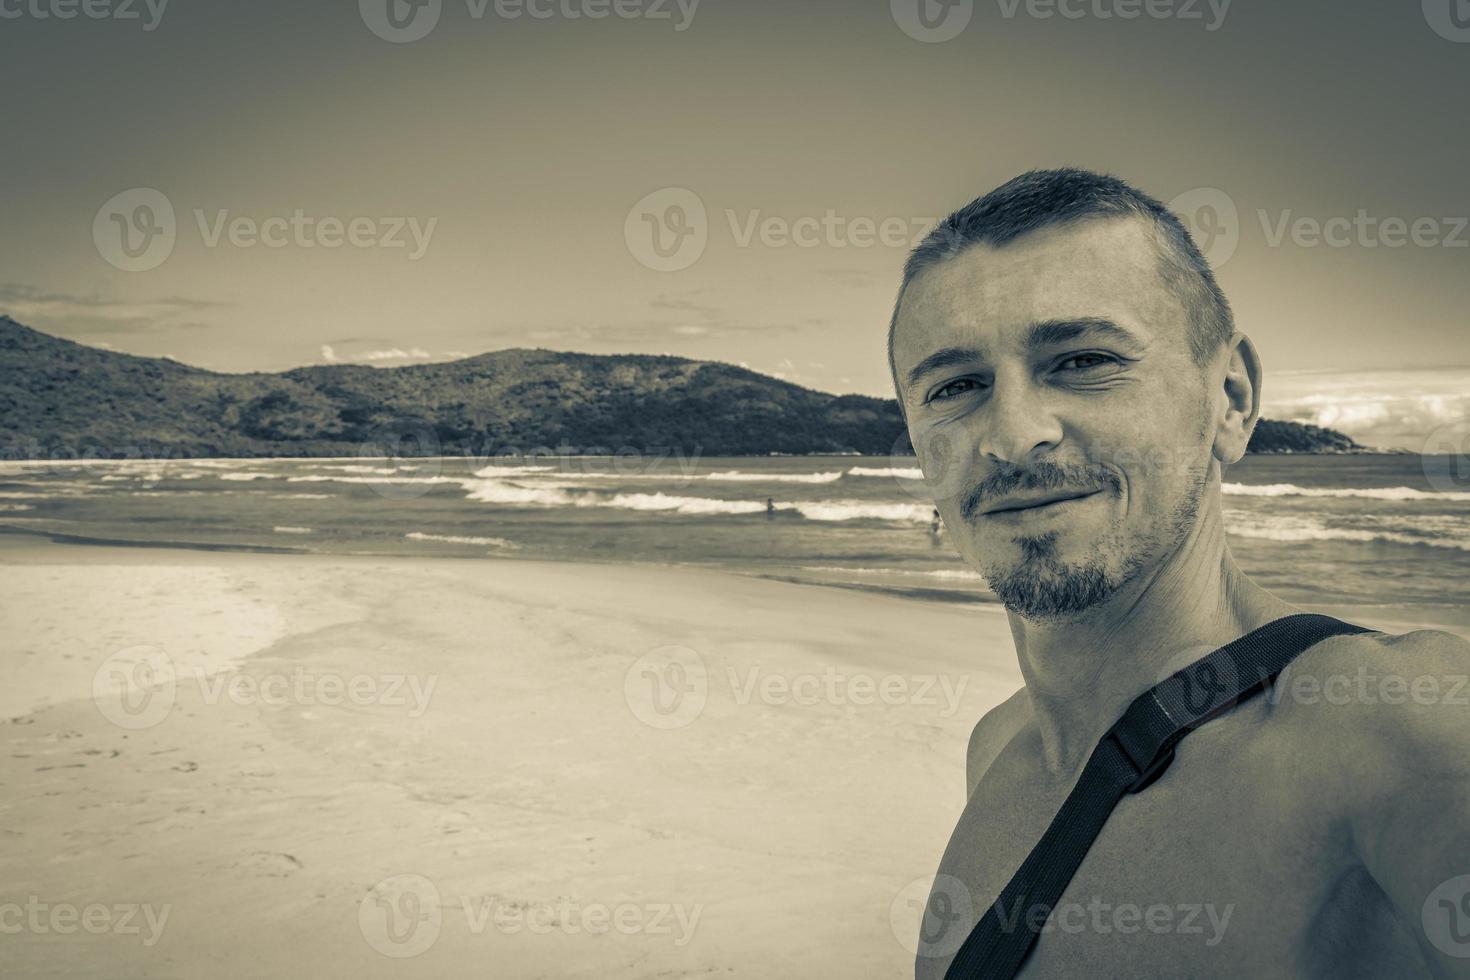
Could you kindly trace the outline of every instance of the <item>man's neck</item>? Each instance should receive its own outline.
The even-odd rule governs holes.
[[[1118,719],[1133,699],[1171,674],[1234,639],[1274,619],[1299,611],[1250,581],[1236,565],[1226,545],[1218,506],[1203,506],[1187,537],[1157,569],[1129,584],[1110,600],[1065,623],[1027,621],[1011,613],[1011,628],[1048,770],[1059,775],[1075,774],[1107,729]]]

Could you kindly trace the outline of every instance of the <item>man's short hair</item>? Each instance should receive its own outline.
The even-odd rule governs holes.
[[[1037,228],[1072,223],[1089,217],[1138,216],[1151,220],[1160,254],[1159,275],[1188,313],[1188,340],[1195,363],[1202,366],[1235,331],[1230,306],[1188,230],[1166,206],[1116,177],[1073,168],[1030,171],[1014,178],[949,215],[914,248],[907,259],[888,334],[888,356],[896,390],[898,386],[894,356],[895,327],[906,290],[918,273],[979,243],[1000,247]]]

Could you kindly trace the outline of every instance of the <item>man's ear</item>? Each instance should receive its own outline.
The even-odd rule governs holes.
[[[1244,455],[1259,416],[1263,374],[1259,355],[1249,338],[1237,330],[1225,345],[1226,358],[1223,377],[1215,397],[1224,401],[1224,411],[1219,420],[1213,445],[1213,454],[1223,465],[1234,464]]]

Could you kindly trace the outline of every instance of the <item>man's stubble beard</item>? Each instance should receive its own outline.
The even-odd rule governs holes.
[[[1208,476],[1207,469],[1195,474],[1168,521],[1130,539],[1120,521],[1115,521],[1105,536],[1094,543],[1087,557],[1078,562],[1064,563],[1056,553],[1057,532],[1017,537],[1013,542],[1021,551],[1020,560],[1008,566],[989,565],[980,556],[978,569],[1008,612],[1034,622],[1065,622],[1112,598],[1146,570],[1162,561],[1179,546],[1195,523]]]

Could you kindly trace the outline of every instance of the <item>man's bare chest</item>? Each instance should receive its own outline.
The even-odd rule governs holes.
[[[1044,925],[1022,976],[1302,976],[1341,966],[1342,952],[1361,942],[1363,926],[1380,918],[1378,896],[1355,877],[1351,846],[1327,807],[1313,806],[1302,773],[1293,771],[1292,759],[1274,758],[1258,740],[1245,740],[1228,720],[1212,732],[1204,729],[1185,741],[1169,774],[1144,792],[1123,798],[1054,909],[998,908],[1005,926],[1025,930],[1028,915]],[[1061,805],[1071,784],[1036,777],[1036,760],[1017,750],[999,756],[969,801],[944,856],[927,920],[931,974],[938,977],[969,928],[993,903]],[[922,955],[918,975],[927,975]]]

